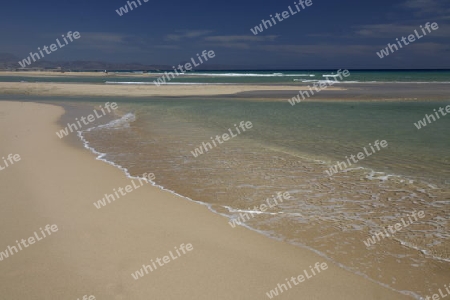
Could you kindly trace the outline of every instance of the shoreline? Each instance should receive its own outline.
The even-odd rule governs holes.
[[[216,210],[216,206],[211,202],[210,202],[206,199],[199,198],[194,195],[190,195],[183,192],[183,187],[174,188],[175,187],[171,186],[172,182],[165,182],[164,185],[168,187],[170,192],[177,191],[181,192],[181,196],[184,198],[207,206],[212,205],[213,210],[212,208],[211,210],[215,213],[221,214],[221,213]],[[270,237],[271,238],[276,238],[268,232],[258,230],[257,227],[245,226],[247,228],[251,230]],[[340,261],[342,263],[343,263],[342,267],[345,269],[351,270],[351,273],[352,272],[356,271],[346,267],[351,265],[347,263],[349,262],[344,262],[338,259],[338,260],[333,259],[331,260],[337,262],[338,265]],[[308,250],[312,250],[320,255],[322,255],[327,252],[322,249],[321,250],[316,252],[317,248],[313,249],[311,248]],[[403,286],[402,288],[396,287],[397,290],[408,290],[408,287]],[[302,246],[304,245],[299,244],[291,243],[302,248],[308,249],[309,248],[307,247]],[[192,199],[196,199],[202,201],[204,202],[198,202],[189,198],[183,195],[189,195]],[[375,278],[377,277],[371,277],[369,278],[374,278],[373,282],[380,284],[380,282]],[[134,174],[141,174],[138,172],[134,172]],[[324,258],[328,258],[328,255],[325,255]],[[133,167],[131,167],[131,170],[133,170]],[[106,163],[111,163],[110,161]],[[389,267],[386,269],[389,270]],[[413,291],[417,292],[417,290]],[[386,282],[383,283],[386,284]],[[392,176],[395,177],[397,176]]]
[[[160,298],[175,298],[187,294],[197,299],[228,299],[233,296],[248,299],[259,299],[276,284],[323,258],[307,250],[276,241],[242,228],[231,229],[226,219],[216,214],[212,214],[203,206],[195,204],[148,184],[125,199],[105,208],[101,212],[92,207],[92,201],[113,187],[123,186],[128,180],[117,168],[96,160],[88,151],[77,149],[57,139],[53,134],[58,128],[57,121],[63,114],[61,107],[44,104],[0,101],[0,122],[8,124],[8,131],[2,126],[2,142],[7,145],[5,151],[14,151],[21,154],[23,161],[9,171],[17,176],[7,177],[0,173],[3,181],[9,182],[5,189],[7,199],[22,199],[26,201],[7,201],[0,223],[6,227],[18,215],[11,211],[19,211],[28,216],[21,225],[5,231],[1,240],[5,243],[37,226],[43,217],[59,226],[61,232],[48,244],[43,244],[6,262],[0,275],[7,294],[26,299],[32,294],[35,299],[45,299],[65,296],[67,298],[90,291],[94,296],[110,299],[148,299],[149,294]],[[312,280],[300,288],[292,288],[283,295],[283,299],[296,299],[300,296],[321,299],[349,299],[349,295],[356,299],[412,299],[338,267],[333,263],[329,263],[329,269],[316,280]],[[187,257],[151,274],[153,285],[143,283],[147,278],[134,282],[130,275],[143,263],[183,242],[195,244],[195,250]],[[29,256],[40,261],[31,275],[27,270]],[[15,177],[32,176],[34,181],[17,182]],[[32,289],[18,289],[18,277]],[[38,149],[30,149],[29,142],[44,145]],[[166,280],[167,275],[180,284],[175,286]],[[71,280],[74,271],[78,274],[77,279]],[[21,122],[24,118],[28,120],[28,125]],[[52,281],[52,289],[45,288]],[[203,292],[198,293],[199,283]],[[67,176],[59,176],[62,170]],[[18,190],[17,184],[24,185]],[[158,291],[151,287],[158,286]],[[224,277],[227,284],[223,285]]]
[[[267,101],[286,102],[286,105],[290,105],[289,100],[298,96],[300,91],[309,91],[309,85],[265,84],[219,84],[209,85],[205,84],[179,85],[169,85],[157,86],[152,84],[140,85],[130,85],[95,83],[14,82],[0,82],[0,95],[3,99],[16,96],[59,97],[122,97],[126,99],[136,98],[140,100],[153,97],[182,99],[196,96],[200,100],[211,100],[211,96],[248,101]],[[439,83],[418,84],[414,83],[339,83],[302,100],[301,102],[339,101],[354,102],[366,102],[371,101],[386,102],[394,102],[447,101],[450,93],[450,85]]]
[[[172,97],[205,96],[230,95],[244,92],[259,91],[269,91],[276,90],[289,91],[298,93],[299,89],[304,91],[308,87],[289,86],[251,85],[170,85],[157,86],[152,84],[146,85],[112,85],[102,84],[70,83],[53,83],[39,82],[35,83],[21,82],[0,82],[1,95],[25,95],[48,96],[102,96],[139,97],[152,97],[161,96]],[[338,88],[329,88],[329,90],[343,90]]]

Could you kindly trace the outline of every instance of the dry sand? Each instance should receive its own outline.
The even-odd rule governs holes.
[[[231,229],[227,219],[210,212],[207,208],[147,184],[101,209],[96,209],[92,203],[116,188],[123,187],[131,183],[119,169],[97,160],[91,152],[71,146],[56,136],[55,132],[60,129],[56,122],[64,112],[60,107],[43,104],[0,101],[0,157],[18,153],[23,160],[0,172],[1,205],[0,218],[0,252],[19,239],[26,238],[46,224],[57,224],[59,231],[0,262],[0,298],[21,300],[36,299],[81,299],[83,295],[93,295],[98,299],[146,300],[151,299],[246,299],[268,299],[265,293],[292,276],[297,276],[316,262],[324,262],[323,258],[307,250],[273,240],[244,228]],[[332,262],[326,261],[329,266],[327,270],[280,295],[276,299],[340,299],[344,300],[359,299],[410,299],[335,266]],[[152,259],[163,256],[182,243],[191,243],[195,249],[136,281],[130,275]]]
[[[112,76],[112,77],[116,76],[116,73],[92,72],[64,72],[54,71],[56,72],[48,71],[0,71],[0,76],[14,76],[37,77],[103,77]],[[154,74],[144,73],[120,73],[119,77],[154,77]]]
[[[0,94],[21,94],[41,96],[102,96],[135,97],[166,96],[170,97],[183,96],[229,95],[243,92],[258,91],[292,91],[292,97],[300,90],[306,90],[308,87],[292,86],[247,85],[169,85],[157,86],[153,84],[147,85],[118,85],[96,84],[85,84],[79,83],[75,84],[59,83],[43,83],[7,82],[0,82]],[[341,88],[331,87],[326,90],[339,90]]]

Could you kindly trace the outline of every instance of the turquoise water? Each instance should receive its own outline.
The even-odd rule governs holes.
[[[186,197],[207,204],[213,211],[234,219],[277,192],[289,192],[292,198],[265,214],[259,214],[244,225],[269,236],[311,249],[351,270],[399,291],[405,291],[417,298],[449,282],[450,244],[448,213],[450,205],[450,141],[447,136],[450,128],[450,116],[444,117],[419,130],[414,125],[419,119],[450,102],[307,102],[293,107],[286,102],[265,102],[233,100],[216,98],[198,100],[194,98],[130,99],[119,103],[119,108],[132,121],[125,120],[83,133],[90,146],[105,155],[104,159],[126,168],[133,175],[154,172],[157,184]],[[397,223],[403,216],[423,209],[426,217],[394,237],[382,241],[372,249],[366,249],[362,241],[382,228]],[[389,146],[364,159],[353,168],[332,176],[325,173],[331,165],[351,154],[356,154],[376,140],[386,140]],[[212,137],[225,133],[241,121],[252,121],[253,128],[197,157],[190,152]],[[421,278],[422,286],[410,286],[408,278]],[[436,272],[436,268],[448,271]]]
[[[346,155],[359,152],[361,148],[377,140],[387,140],[390,146],[388,151],[380,151],[375,159],[364,161],[362,165],[382,171],[435,179],[450,179],[450,139],[448,139],[448,130],[450,126],[450,118],[444,117],[425,128],[418,130],[413,124],[424,117],[425,113],[431,114],[434,108],[445,107],[449,102],[420,103],[414,102],[391,102],[387,103],[373,102],[369,103],[353,102],[307,103],[293,107],[283,102],[271,103],[228,101],[220,101],[216,100],[207,102],[190,101],[188,105],[177,100],[163,101],[152,105],[153,109],[172,110],[176,107],[200,120],[209,128],[215,127],[217,132],[231,126],[229,118],[236,121],[250,119],[254,124],[254,129],[248,139],[267,144],[294,153],[305,154],[322,160],[343,160]]]

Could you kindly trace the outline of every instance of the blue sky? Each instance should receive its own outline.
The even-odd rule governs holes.
[[[313,5],[255,36],[250,30],[272,14],[288,10],[288,6],[294,7],[294,0],[246,0],[208,1],[204,0],[186,1],[149,1],[120,17],[115,11],[128,2],[123,0],[81,0],[77,1],[57,0],[38,1],[34,0],[20,0],[4,4],[0,13],[0,53],[11,53],[21,58],[40,47],[54,43],[55,39],[70,31],[79,31],[82,37],[65,47],[45,57],[49,60],[93,60],[115,62],[137,62],[147,64],[177,64],[190,59],[203,50],[214,50],[217,56],[208,63],[213,64],[252,68],[296,68],[300,69],[319,68],[450,68],[450,1],[430,0],[389,1],[385,0],[312,0]],[[439,29],[383,59],[375,54],[397,38],[411,34],[427,22],[438,22]]]

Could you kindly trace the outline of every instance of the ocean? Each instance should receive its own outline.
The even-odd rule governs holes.
[[[191,72],[176,77],[170,80],[170,84],[216,84],[221,83],[236,84],[297,84],[304,83],[313,84],[319,81],[326,80],[326,75],[336,75],[337,69],[332,70],[302,70],[296,71],[288,70],[244,71],[201,71]],[[339,81],[347,83],[403,82],[417,83],[426,82],[450,83],[450,70],[349,70],[352,75]],[[16,82],[20,81],[31,82],[79,82],[103,84],[153,84],[154,80],[164,74],[162,72],[147,72],[119,71],[110,70],[106,76],[95,77],[89,76],[63,76],[35,77],[27,75],[25,71],[23,76],[0,76],[0,81]]]
[[[105,126],[92,127],[79,133],[84,145],[102,159],[121,168],[131,177],[151,172],[156,176],[155,184],[180,196],[208,207],[212,212],[224,216],[224,223],[237,224],[231,220],[241,220],[241,225],[270,237],[309,249],[350,271],[416,299],[434,292],[450,282],[450,226],[449,222],[450,200],[450,141],[448,135],[450,116],[443,116],[419,130],[414,124],[436,110],[450,104],[450,95],[437,99],[421,95],[417,101],[363,101],[357,98],[320,101],[301,102],[292,107],[287,101],[259,101],[257,97],[180,97],[122,98],[104,97],[77,99],[54,99],[55,102],[82,103],[91,107],[109,101],[117,101],[120,114]],[[203,72],[194,76],[172,80],[181,83],[257,83],[261,84],[296,83],[292,80],[305,78],[303,84],[323,79],[330,71],[281,72],[277,71],[237,72]],[[450,81],[450,71],[350,71],[352,75],[348,79],[354,87],[359,83],[384,82],[392,84],[389,89],[400,89],[407,83],[426,90],[429,84],[447,85]],[[242,121],[252,121],[252,128],[196,157],[191,152],[213,138],[235,128]],[[331,176],[326,172],[333,165],[361,152],[377,141],[385,140],[388,145],[350,167]],[[370,237],[420,211],[424,211],[425,217],[368,247],[365,242]],[[101,85],[107,82],[152,82],[118,75],[115,79],[75,77],[75,83],[90,80]],[[261,213],[254,209],[278,193],[288,192],[292,196]],[[423,284],[411,286],[411,278],[420,279]],[[242,215],[252,213],[252,217],[242,222]],[[38,80],[27,76],[25,81]],[[384,89],[384,84],[373,89]]]

